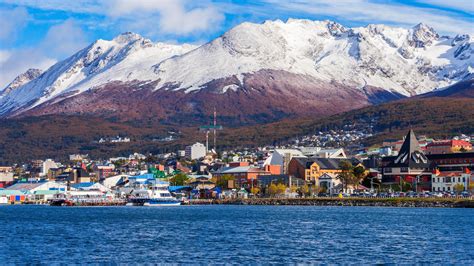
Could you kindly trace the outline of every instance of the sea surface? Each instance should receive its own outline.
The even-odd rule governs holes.
[[[259,264],[276,263],[280,264],[297,263],[364,264],[369,263],[412,263],[474,265],[474,209],[410,208],[282,206],[191,206],[169,207],[59,207],[22,205],[24,206],[0,206],[0,264],[103,263],[184,263],[188,264],[231,263]]]

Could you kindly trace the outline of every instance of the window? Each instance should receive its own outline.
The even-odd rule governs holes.
[[[406,167],[402,167],[400,171],[403,172],[408,172],[408,168]]]
[[[392,168],[385,168],[384,171],[386,173],[392,173]]]
[[[463,183],[465,183],[465,177],[463,177],[462,180]]]
[[[448,187],[447,190],[450,191],[450,187]]]

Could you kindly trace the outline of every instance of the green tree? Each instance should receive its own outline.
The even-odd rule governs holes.
[[[181,186],[185,185],[188,180],[189,179],[187,175],[183,173],[179,173],[175,175],[170,179],[170,183],[173,185],[177,186]]]
[[[364,167],[359,165],[360,166],[357,166],[352,169],[352,176],[351,185],[352,185],[356,188],[358,188],[358,186],[363,179],[365,178],[366,174],[365,168]]]
[[[341,171],[337,177],[341,182],[341,183],[345,193],[346,192],[349,184],[351,183],[354,178],[353,168],[352,163],[346,160],[340,162],[339,166],[341,170]]]
[[[228,188],[229,181],[233,181],[235,180],[234,176],[227,174],[224,175],[219,177],[218,177],[216,181],[216,185],[219,187],[224,188]]]

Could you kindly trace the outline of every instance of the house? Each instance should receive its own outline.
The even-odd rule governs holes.
[[[341,180],[337,178],[338,174],[332,173],[325,173],[319,177],[317,186],[321,189],[327,193],[332,194],[336,194],[342,191],[343,190],[343,186]]]
[[[306,181],[315,184],[317,183],[318,178],[324,174],[334,174],[336,175],[342,172],[340,165],[342,161],[348,161],[345,159],[323,158],[317,158],[313,157],[309,158],[305,157],[294,157],[290,162],[289,167],[289,175]]]
[[[404,182],[412,184],[417,183],[417,190],[431,190],[431,179],[430,162],[428,158],[420,148],[418,141],[413,131],[411,129],[406,136],[397,156],[386,157],[382,158],[382,183],[387,184],[398,184],[400,185]]]
[[[467,168],[462,172],[441,172],[436,169],[432,176],[432,190],[430,191],[437,192],[454,192],[452,191],[459,192],[458,187],[462,188],[462,191],[465,191],[469,189],[470,181],[473,178],[470,172]]]
[[[261,168],[254,166],[246,165],[248,166],[222,167],[212,174],[218,179],[226,175],[232,176],[234,180],[237,187],[250,187],[253,181],[256,186],[257,178],[258,176],[265,175],[279,174],[281,171],[279,165],[267,165]]]
[[[472,144],[469,142],[462,140],[456,140],[452,139],[454,140],[448,140],[434,141],[428,144],[426,148],[426,154],[443,154],[447,153],[464,152],[468,152],[472,150]]]

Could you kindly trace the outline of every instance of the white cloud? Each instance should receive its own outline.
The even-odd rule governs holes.
[[[87,45],[87,39],[81,28],[72,20],[66,20],[65,22],[51,27],[41,42],[36,47],[32,48],[13,49],[5,50],[0,50],[0,90],[6,86],[17,76],[30,68],[37,68],[45,70],[58,61],[66,57],[71,55]]]
[[[107,1],[107,15],[114,19],[125,19],[130,27],[148,31],[155,35],[162,33],[176,35],[185,35],[193,33],[197,31],[208,31],[216,28],[224,19],[224,15],[219,12],[219,10],[209,3],[201,2],[201,6],[195,6],[187,7],[193,2],[182,0],[136,0],[132,1],[124,0]]]
[[[7,56],[0,61],[0,69],[3,71],[0,71],[0,91],[8,85],[15,77],[24,72],[30,68],[36,68],[44,70],[46,69],[56,62],[56,60],[48,57],[43,54],[35,49],[15,49],[11,50],[0,50],[0,59],[2,54]]]
[[[84,32],[72,19],[67,20],[60,24],[52,26],[48,31],[43,40],[38,47],[46,54],[52,57],[59,58],[64,58],[69,56],[81,49],[85,47],[89,43]]]
[[[76,0],[72,1],[56,0],[44,0],[40,1],[32,0],[3,0],[9,3],[47,10],[57,10],[75,13],[84,13],[105,16],[104,20],[108,20],[116,27],[126,30],[134,30],[142,32],[146,32],[154,36],[162,34],[181,36],[190,34],[194,35],[197,32],[208,32],[219,28],[224,19],[224,14],[213,3],[208,1],[178,0],[100,0],[96,1],[90,0]]]
[[[413,26],[421,22],[430,25],[436,30],[444,34],[473,33],[473,25],[472,20],[463,20],[449,12],[428,8],[423,8],[399,4],[393,4],[372,2],[368,0],[342,0],[334,1],[312,0],[301,0],[297,2],[293,2],[274,0],[265,0],[272,4],[274,8],[289,12],[287,11],[297,12],[314,15],[329,15],[340,19],[357,22],[374,23],[387,23],[404,27],[409,26]]]
[[[25,7],[18,7],[13,9],[0,9],[1,26],[0,27],[0,39],[3,43],[12,42],[16,39],[17,35],[26,25],[29,19],[29,15]]]

